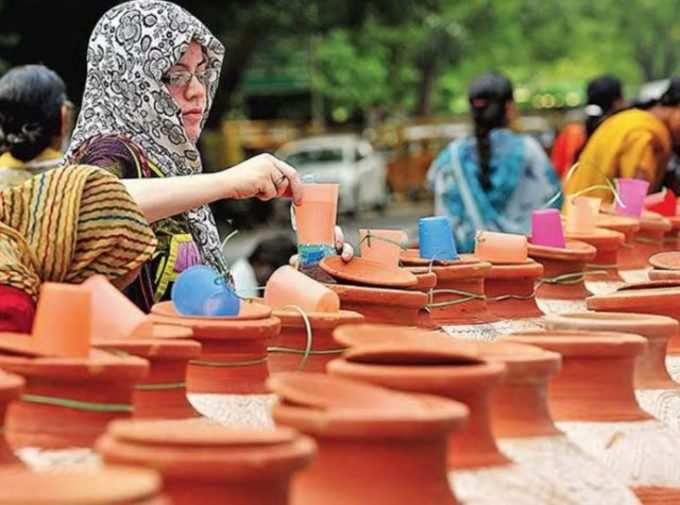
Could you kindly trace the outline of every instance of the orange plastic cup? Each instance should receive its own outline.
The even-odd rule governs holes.
[[[340,308],[340,300],[336,293],[317,281],[298,271],[289,266],[284,266],[276,270],[267,283],[264,296],[265,303],[275,310],[295,306],[308,313],[315,312],[338,312]]]
[[[581,196],[576,197],[567,197],[566,216],[566,229],[567,233],[593,233],[596,227],[597,219],[602,201],[600,198]]]
[[[41,287],[36,312],[33,333],[37,348],[44,352],[57,356],[83,358],[89,356],[91,340],[91,293],[86,286],[56,283],[44,283]]]
[[[92,329],[91,335],[93,340],[114,339],[127,339],[142,334],[150,334],[152,323],[150,319],[120,291],[109,282],[107,278],[101,275],[97,275],[86,280],[83,284],[91,294],[92,313],[91,322]]]
[[[370,230],[360,229],[360,249],[362,257],[382,264],[390,268],[398,267],[403,244],[407,239],[407,234],[402,230],[389,230],[385,229],[375,230]]]
[[[298,244],[334,245],[338,203],[339,184],[303,184],[303,203],[299,206],[295,206],[295,217],[297,232]]]
[[[474,255],[481,260],[492,263],[515,264],[527,263],[528,258],[528,244],[527,237],[523,235],[492,232],[486,231],[479,231],[476,238]]]

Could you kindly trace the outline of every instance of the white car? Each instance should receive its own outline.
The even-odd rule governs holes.
[[[387,204],[389,196],[386,179],[386,164],[383,156],[375,151],[369,142],[354,134],[339,134],[307,138],[287,143],[278,150],[276,155],[298,170],[303,178],[309,178],[317,183],[336,183],[340,185],[339,211],[356,214],[364,207],[383,209]]]

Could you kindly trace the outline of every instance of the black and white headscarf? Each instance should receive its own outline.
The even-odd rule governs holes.
[[[160,0],[133,0],[116,6],[102,16],[91,35],[87,53],[87,77],[81,109],[66,159],[82,144],[97,135],[125,135],[142,149],[145,155],[161,169],[166,176],[188,175],[202,172],[202,162],[196,146],[188,137],[183,126],[180,109],[161,81],[162,76],[179,61],[193,40],[202,46],[208,67],[214,70],[212,79],[207,86],[207,103],[204,122],[213,103],[224,55],[224,47],[199,20],[184,9],[172,3]],[[185,217],[204,262],[224,271],[225,267],[218,233],[212,213],[207,205],[187,212]]]

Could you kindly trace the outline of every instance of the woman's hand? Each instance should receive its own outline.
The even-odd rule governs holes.
[[[342,259],[346,263],[350,262],[354,256],[354,250],[352,245],[344,241],[344,234],[342,230],[339,226],[335,226],[335,248],[337,253]],[[297,269],[299,265],[299,258],[297,253],[290,258],[289,265]]]
[[[302,202],[302,182],[295,169],[286,163],[269,154],[261,154],[247,160],[219,174],[225,189],[225,198],[244,199],[255,197],[263,201],[270,200],[277,197],[288,196],[292,197],[294,203],[299,206]]]

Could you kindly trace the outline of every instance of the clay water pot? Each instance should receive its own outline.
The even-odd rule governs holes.
[[[679,235],[680,231],[680,217],[679,215],[665,217],[670,221],[671,225],[671,229],[665,233],[664,238],[664,250],[669,251],[677,251],[680,247]]]
[[[588,243],[596,248],[596,256],[592,261],[586,265],[586,281],[621,281],[623,280],[618,271],[618,255],[625,242],[625,237],[622,233],[602,228],[595,228],[595,230],[589,233],[567,233],[566,238]]]
[[[579,300],[584,299],[591,294],[585,286],[585,274],[586,264],[592,261],[596,254],[596,249],[587,243],[573,240],[568,240],[564,249],[529,244],[529,257],[543,265],[544,269],[543,274],[538,280],[535,293],[538,298],[562,300]]]
[[[536,345],[548,350],[562,354],[563,362],[562,369],[551,382],[549,388],[549,407],[558,427],[585,451],[605,466],[613,476],[632,488],[643,504],[672,503],[680,499],[680,469],[667,463],[680,457],[680,442],[672,430],[652,417],[639,406],[633,388],[635,360],[644,350],[646,343],[644,338],[631,334],[607,332],[549,330],[541,332],[524,332],[502,337],[502,340]]]
[[[275,373],[289,371],[298,371],[324,373],[327,362],[343,353],[345,349],[333,339],[333,332],[337,327],[347,324],[358,324],[364,322],[364,316],[356,312],[346,311],[340,311],[336,313],[302,313],[293,309],[274,311],[274,316],[281,320],[281,332],[273,338],[268,349],[269,373]]]
[[[48,472],[34,472],[18,466],[9,466],[0,469],[0,505],[172,505],[168,499],[160,494],[161,480],[158,473],[148,469],[119,466],[108,466],[95,470],[55,470]]]
[[[280,320],[271,316],[271,308],[258,302],[242,302],[241,313],[236,317],[200,317],[178,316],[171,302],[162,302],[152,306],[152,319],[159,323],[171,324],[190,327],[193,331],[194,339],[200,342],[202,347],[201,355],[196,359],[190,360],[187,370],[186,388],[189,394],[213,393],[218,394],[261,394],[266,392],[265,382],[269,374],[267,363],[267,345],[280,332]]]
[[[637,400],[644,409],[673,428],[680,429],[680,384],[673,381],[666,368],[666,350],[668,341],[678,333],[679,326],[677,321],[669,317],[622,312],[602,313],[586,312],[582,313],[571,313],[548,317],[545,326],[550,329],[564,329],[625,332],[635,334],[647,339],[646,351],[636,360],[635,373],[635,389]]]
[[[523,264],[509,265],[494,264],[490,270],[485,280],[485,289],[488,307],[491,313],[501,319],[518,319],[539,317],[544,314],[537,306],[536,301],[535,282],[543,275],[544,269],[541,263],[530,260]]]
[[[640,229],[640,220],[635,218],[629,217],[600,214],[598,217],[597,226],[622,233],[625,237],[625,241],[619,252],[618,259],[618,264],[619,270],[633,270],[645,268],[647,266],[646,259],[641,256],[635,246],[635,239]]]
[[[17,458],[9,447],[5,438],[5,422],[8,405],[13,401],[19,398],[25,384],[24,379],[20,376],[0,371],[0,466],[19,462]]]
[[[635,247],[641,257],[646,260],[655,254],[665,249],[665,235],[672,230],[673,226],[669,220],[649,211],[645,211],[640,221],[640,230],[635,239]]]
[[[648,272],[648,276],[651,281],[669,281],[680,282],[680,271],[676,270],[669,270],[653,269]]]
[[[281,397],[281,403],[274,407],[273,415],[277,424],[293,427],[314,438],[318,446],[318,458],[309,468],[301,472],[293,482],[291,505],[341,505],[367,503],[378,505],[412,505],[419,502],[434,505],[450,505],[458,503],[447,479],[446,458],[446,439],[451,432],[461,428],[467,413],[466,407],[448,400],[424,395],[405,395],[366,384],[318,374],[283,373],[273,376],[269,381],[270,388]]]
[[[450,477],[460,499],[466,503],[567,503],[579,503],[562,484],[562,478],[548,478],[535,472],[527,472],[523,466],[515,463],[499,450],[491,426],[491,398],[505,371],[505,364],[499,361],[484,361],[478,349],[485,347],[483,343],[458,341],[434,333],[405,330],[388,334],[381,327],[360,326],[340,328],[336,333],[336,339],[347,344],[357,344],[343,358],[332,361],[328,366],[329,373],[334,376],[364,381],[402,391],[421,392],[442,396],[462,402],[469,408],[470,416],[462,432],[454,433],[449,439],[449,459]],[[523,486],[515,486],[512,482],[522,482]]]
[[[188,401],[186,391],[186,373],[189,360],[197,358],[201,352],[201,346],[197,341],[175,339],[167,340],[137,339],[133,340],[108,340],[104,342],[93,342],[95,346],[116,354],[133,355],[146,359],[150,366],[149,373],[143,383],[135,385],[133,396],[134,417],[145,419],[180,419],[199,416]]]
[[[472,324],[480,324],[498,321],[497,317],[488,310],[485,292],[485,280],[491,269],[491,264],[487,262],[482,262],[472,255],[462,255],[458,260],[433,262],[418,257],[418,250],[409,250],[402,253],[402,263],[411,267],[426,268],[437,276],[436,287],[422,289],[429,295],[428,307],[432,320],[439,325]]]
[[[190,421],[129,421],[113,423],[97,443],[97,449],[108,463],[137,465],[156,469],[163,475],[163,490],[171,498],[174,505],[288,505],[291,476],[309,464],[315,452],[315,446],[312,440],[289,429],[260,430],[232,429],[198,420]]]
[[[76,447],[91,447],[98,436],[105,431],[106,426],[110,421],[131,416],[133,411],[133,387],[147,376],[149,366],[146,360],[132,356],[116,356],[104,351],[93,349],[88,358],[33,358],[5,355],[0,356],[0,368],[23,376],[27,384],[21,399],[10,404],[6,416],[6,438],[13,449],[24,447],[38,447],[46,449],[58,449]]]

